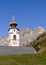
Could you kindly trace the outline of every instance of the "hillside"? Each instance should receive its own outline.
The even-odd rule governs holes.
[[[33,46],[37,51],[42,52],[46,52],[46,31],[42,33],[35,41],[31,42],[29,46]]]
[[[46,53],[44,54],[45,53],[41,54],[30,54],[18,55],[14,55],[12,56],[13,55],[9,56],[0,56],[0,65],[46,65]]]

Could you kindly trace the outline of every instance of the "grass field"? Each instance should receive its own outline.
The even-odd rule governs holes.
[[[46,65],[46,53],[42,53],[40,54],[30,54],[18,55],[5,56],[0,56],[0,65]]]

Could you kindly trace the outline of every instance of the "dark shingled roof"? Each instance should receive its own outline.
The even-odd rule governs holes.
[[[35,49],[32,47],[17,47],[13,46],[15,47],[11,46],[13,47],[9,46],[0,46],[0,55],[9,55],[22,54],[27,54],[36,53]]]

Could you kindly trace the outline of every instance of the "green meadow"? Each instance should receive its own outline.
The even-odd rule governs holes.
[[[4,56],[0,56],[0,65],[46,65],[46,53],[42,53],[40,54],[28,54],[18,55],[14,55]]]

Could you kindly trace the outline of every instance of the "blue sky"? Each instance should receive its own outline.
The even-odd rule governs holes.
[[[46,29],[46,0],[0,0],[0,37],[3,36],[7,35],[8,33],[9,25],[11,21],[12,17],[12,13],[14,12],[16,22],[18,23],[18,26],[17,26],[20,30],[28,27],[28,28],[33,29],[36,27],[41,26]]]

